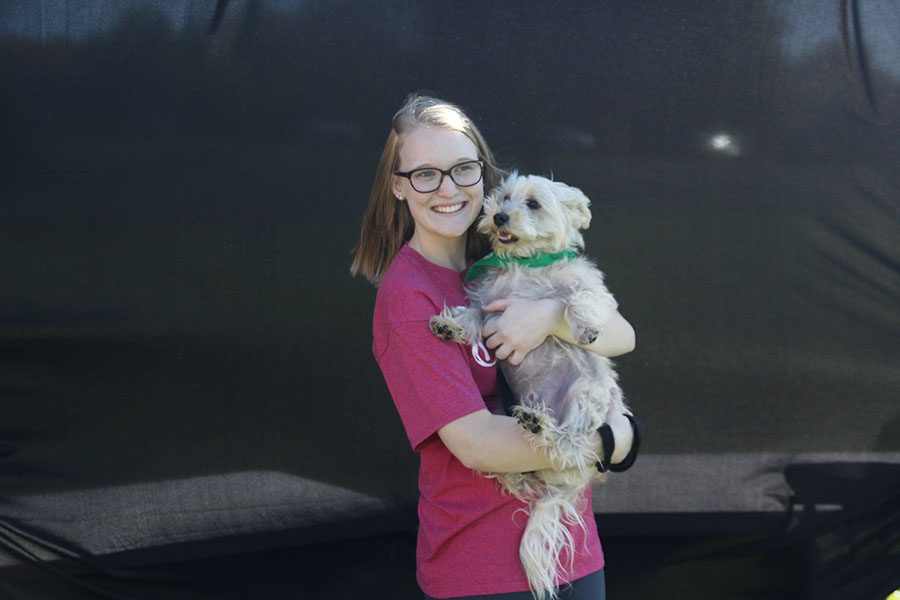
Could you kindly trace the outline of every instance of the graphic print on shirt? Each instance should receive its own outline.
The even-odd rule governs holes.
[[[471,353],[475,361],[479,366],[487,368],[494,366],[497,362],[496,358],[492,357],[490,352],[481,341],[476,344],[470,344]],[[455,306],[454,309],[459,310],[464,310],[466,306]]]
[[[476,363],[483,367],[490,367],[496,364],[496,358],[492,358],[489,351],[481,341],[477,345],[473,344],[471,346],[472,355]]]

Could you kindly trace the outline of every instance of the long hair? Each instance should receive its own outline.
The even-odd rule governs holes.
[[[474,143],[484,164],[483,178],[485,196],[495,187],[503,173],[495,164],[494,158],[483,137],[475,125],[457,105],[429,96],[411,94],[393,118],[392,126],[379,161],[359,239],[353,251],[352,275],[361,274],[376,286],[404,243],[412,237],[415,224],[406,202],[400,201],[394,196],[392,189],[392,174],[398,167],[400,150],[405,135],[420,125],[433,125],[462,133]],[[467,232],[466,257],[469,262],[487,253],[489,246],[487,238],[476,231],[474,221]]]

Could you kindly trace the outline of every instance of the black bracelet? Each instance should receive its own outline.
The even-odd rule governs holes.
[[[599,472],[604,473],[610,469],[610,463],[611,457],[615,449],[615,440],[610,426],[605,423],[597,430],[600,435],[602,441],[603,451],[603,457],[595,464]]]
[[[640,421],[631,415],[624,414],[631,424],[633,432],[633,439],[631,448],[628,454],[622,462],[615,464],[611,464],[611,458],[615,448],[615,441],[611,429],[607,423],[603,425],[598,429],[603,445],[604,456],[596,465],[599,472],[603,473],[607,471],[616,472],[622,472],[627,470],[633,466],[639,453],[643,431],[643,427]]]
[[[640,449],[643,430],[642,423],[636,418],[628,414],[624,414],[631,424],[633,432],[633,439],[631,448],[628,454],[622,462],[614,465],[610,465],[609,470],[613,472],[622,472],[627,470],[632,467],[638,455]]]

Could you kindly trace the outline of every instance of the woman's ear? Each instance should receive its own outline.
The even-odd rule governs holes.
[[[395,175],[391,175],[391,188],[394,195],[399,201],[404,201],[405,199],[401,185],[401,181],[399,177]]]

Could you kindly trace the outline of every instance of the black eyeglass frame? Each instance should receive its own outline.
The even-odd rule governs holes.
[[[425,167],[405,172],[397,171],[392,172],[394,175],[407,178],[414,189],[420,193],[428,193],[436,191],[443,183],[444,178],[449,176],[455,185],[459,187],[470,187],[479,183],[484,178],[484,161],[480,159],[462,161],[452,166],[448,169],[444,170],[434,167]],[[424,191],[418,189],[413,182],[412,175],[417,172],[427,170],[438,171],[442,174],[438,182],[437,186],[430,190]],[[462,165],[470,164],[471,163],[477,163],[480,168],[480,174],[478,179],[470,184],[460,184],[455,178],[452,173],[454,169]]]

